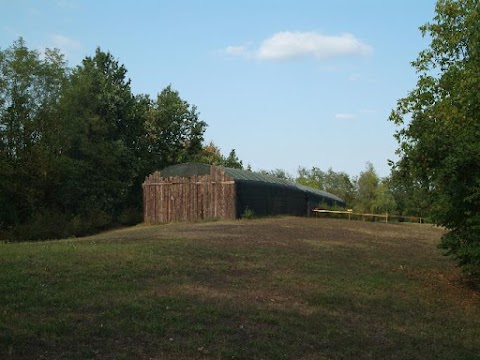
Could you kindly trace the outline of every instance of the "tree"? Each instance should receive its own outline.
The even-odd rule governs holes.
[[[221,153],[221,149],[217,146],[212,141],[207,144],[203,146],[201,151],[196,160],[199,162],[214,165],[223,165],[225,160],[223,155]]]
[[[361,172],[357,180],[356,185],[357,191],[356,202],[355,206],[357,210],[364,212],[370,212],[374,211],[375,205],[374,207],[375,198],[377,193],[377,189],[379,185],[379,178],[372,164],[368,162],[364,171]]]
[[[375,192],[373,203],[373,211],[376,213],[392,213],[396,211],[397,205],[391,189],[390,187],[390,183],[389,179],[383,179],[378,186]]]
[[[138,171],[138,158],[141,150],[139,140],[143,132],[143,124],[135,115],[136,103],[130,87],[130,80],[126,78],[127,70],[109,53],[97,48],[94,56],[85,58],[80,66],[73,70],[61,100],[62,116],[69,125],[65,135],[69,141],[66,151],[67,158],[64,165],[66,172],[61,191],[63,195],[61,202],[64,211],[72,217],[80,217],[87,230],[104,227],[117,220],[128,204],[129,195],[133,188]]]
[[[141,218],[142,183],[146,175],[157,169],[180,162],[196,160],[201,151],[206,123],[199,120],[196,108],[180,98],[179,94],[169,86],[160,93],[155,103],[146,95],[133,96],[126,70],[110,53],[97,49],[94,56],[85,58],[74,70],[69,70],[59,50],[46,50],[43,57],[27,48],[21,37],[9,48],[0,52],[0,237],[24,239],[40,239],[87,234],[118,222],[131,223]],[[233,149],[227,160],[234,165],[240,162]]]
[[[46,49],[43,60],[37,51],[29,50],[23,39],[19,38],[11,47],[0,52],[0,230],[21,224],[32,222],[41,215],[50,204],[55,193],[55,184],[59,182],[57,168],[61,154],[63,139],[61,121],[58,117],[58,102],[66,80],[67,72],[64,59],[58,50]]]
[[[243,169],[243,163],[238,157],[236,153],[235,149],[232,149],[229,154],[227,158],[225,159],[224,166],[231,168],[242,169]]]
[[[388,184],[396,204],[396,212],[403,215],[424,217],[430,217],[431,203],[431,199],[427,192],[423,191],[421,183],[412,179],[408,172],[398,169],[392,169],[391,175],[388,180]]]
[[[324,181],[324,190],[328,192],[338,196],[345,201],[346,205],[349,206],[354,204],[356,198],[355,189],[354,185],[348,174],[344,172],[335,172],[330,167],[325,174]]]
[[[223,156],[219,147],[217,147],[212,141],[203,147],[201,151],[197,156],[196,161],[213,165],[218,165],[232,168],[243,169],[243,164],[236,154],[235,149],[232,149],[227,157]]]
[[[287,172],[283,169],[276,168],[278,169],[270,170],[263,170],[257,171],[261,174],[272,176],[282,180],[293,181],[294,181],[293,177]]]
[[[422,34],[431,37],[430,47],[421,52],[413,65],[419,75],[416,87],[397,103],[397,107],[390,116],[390,120],[399,126],[396,136],[400,146],[398,150],[401,159],[395,164],[394,169],[408,174],[407,180],[428,196],[432,204],[431,215],[436,224],[446,227],[450,231],[442,238],[441,247],[447,250],[447,254],[452,255],[466,271],[480,279],[480,91],[480,26],[480,6],[478,0],[438,0],[433,21],[421,27]]]
[[[181,98],[178,92],[169,85],[158,95],[156,100],[152,105],[145,124],[148,148],[147,148],[151,158],[151,171],[184,162],[193,161],[198,157],[202,150],[203,137],[207,124],[199,118],[196,106],[190,104]]]
[[[298,167],[298,175],[295,181],[300,184],[328,192],[338,196],[346,202],[347,206],[352,206],[355,201],[355,188],[349,175],[344,172],[336,172],[330,168],[326,172],[316,167],[312,167],[310,170],[303,167]]]
[[[304,167],[299,167],[297,171],[298,175],[295,181],[300,184],[313,188],[321,190],[324,190],[325,173],[320,169],[316,167],[312,167],[310,170]]]

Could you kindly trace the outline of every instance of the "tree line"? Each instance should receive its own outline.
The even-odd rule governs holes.
[[[226,158],[213,143],[204,145],[204,135],[207,125],[199,116],[197,108],[181,98],[178,92],[168,85],[154,98],[144,94],[133,95],[125,66],[121,64],[109,53],[97,48],[94,55],[84,58],[81,64],[72,69],[68,68],[63,55],[56,49],[46,49],[44,54],[29,49],[21,37],[9,47],[0,51],[0,238],[29,240],[84,235],[117,224],[132,224],[142,220],[142,183],[147,175],[156,170],[178,163],[196,161],[232,166],[242,166],[233,149]]]
[[[429,217],[429,204],[428,199],[405,187],[404,183],[396,176],[380,177],[372,164],[367,162],[364,169],[356,176],[352,176],[342,171],[335,171],[331,168],[325,171],[315,166],[309,169],[303,166],[299,167],[295,176],[288,173],[284,169],[260,170],[261,173],[292,181],[297,183],[337,195],[345,201],[347,207],[359,212],[368,213],[386,213],[409,216]]]

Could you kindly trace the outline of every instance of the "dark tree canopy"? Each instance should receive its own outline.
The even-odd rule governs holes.
[[[168,165],[194,160],[201,155],[206,124],[199,119],[196,107],[189,104],[170,86],[162,90],[154,102],[146,95],[133,96],[125,67],[109,53],[98,48],[93,57],[87,57],[75,69],[68,69],[62,55],[56,50],[46,50],[44,56],[27,48],[22,38],[10,47],[0,51],[0,238],[29,240],[86,234],[116,223],[132,223],[141,220],[142,202],[141,185],[146,175]]]
[[[400,145],[398,152],[401,158],[394,166],[393,173],[405,183],[405,187],[421,191],[431,204],[431,215],[436,223],[446,227],[450,232],[443,238],[441,246],[457,259],[468,273],[480,277],[480,72],[480,8],[478,0],[438,0],[436,7],[436,14],[432,22],[421,27],[422,34],[431,37],[430,47],[421,52],[417,60],[412,63],[419,75],[417,85],[405,98],[398,100],[397,110],[393,111],[390,119],[400,127],[396,135]]]

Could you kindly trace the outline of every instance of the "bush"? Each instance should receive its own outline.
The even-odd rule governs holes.
[[[253,210],[252,210],[247,207],[244,211],[241,216],[242,219],[251,219],[255,218],[255,214]]]

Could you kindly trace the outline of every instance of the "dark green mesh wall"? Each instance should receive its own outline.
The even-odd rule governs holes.
[[[301,216],[308,215],[312,209],[322,204],[334,205],[344,207],[345,205],[342,199],[332,194],[300,185],[290,181],[267,175],[236,169],[219,167],[226,173],[235,179],[237,204],[237,217],[241,217],[244,212],[248,209],[252,210],[257,216],[264,216],[281,214]],[[192,163],[182,164],[169,167],[160,171],[162,177],[179,176],[184,177],[188,177],[196,175],[206,175],[210,174],[210,165],[206,164]]]
[[[301,191],[297,189],[273,183],[268,183],[257,181],[236,180],[237,204],[237,217],[241,217],[244,212],[248,209],[252,210],[256,216],[264,216],[282,214],[299,216],[303,216],[307,215],[307,210],[306,195]]]

